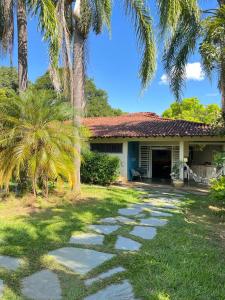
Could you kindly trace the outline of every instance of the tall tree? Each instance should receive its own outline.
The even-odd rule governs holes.
[[[181,93],[185,80],[185,68],[189,58],[197,48],[201,55],[205,71],[209,78],[210,78],[213,72],[216,72],[218,76],[218,86],[221,92],[222,112],[225,119],[225,0],[217,0],[218,7],[205,10],[203,9],[194,8],[195,14],[184,13],[177,18],[177,22],[175,27],[170,26],[170,31],[168,36],[167,34],[167,47],[164,56],[164,63],[169,79],[171,88],[178,101],[181,97]],[[160,0],[164,4],[172,1]],[[191,0],[190,4],[195,1]]]
[[[28,41],[27,32],[27,23],[26,4],[26,0],[18,0],[17,3],[17,21],[18,41],[18,69],[19,91],[22,92],[26,90],[28,82],[28,52],[27,45]]]
[[[2,0],[0,3],[1,31],[0,29],[0,47],[2,51],[3,55],[9,54],[12,62],[12,58],[14,41],[14,18],[17,17],[18,46],[18,85],[19,91],[25,91],[27,87],[28,79],[28,68],[27,45],[27,17],[26,0],[19,0],[15,1],[13,0]],[[15,10],[16,12],[16,17],[15,14]]]

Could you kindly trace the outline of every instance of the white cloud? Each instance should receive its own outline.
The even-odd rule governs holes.
[[[194,63],[188,63],[185,68],[185,74],[186,80],[188,80],[201,81],[205,79],[205,74],[203,70],[200,62],[196,62]],[[164,85],[168,84],[168,76],[165,74],[163,74],[160,79],[159,84],[164,84]]]
[[[164,74],[160,77],[160,81],[159,84],[167,85],[169,83],[168,80],[168,76],[165,74]]]

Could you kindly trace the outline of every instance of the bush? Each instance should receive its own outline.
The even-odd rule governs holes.
[[[110,156],[106,154],[91,152],[87,152],[83,154],[83,160],[81,166],[81,179],[83,183],[95,184],[104,185],[109,185],[115,181],[118,178],[119,174],[119,169],[120,163],[118,158],[116,157]]]
[[[222,176],[218,179],[213,179],[211,182],[211,197],[215,199],[222,200],[224,200],[225,202],[225,176]]]

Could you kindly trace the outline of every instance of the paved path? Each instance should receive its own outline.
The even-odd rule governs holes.
[[[98,224],[93,224],[88,226],[89,232],[85,233],[73,234],[68,242],[69,246],[51,251],[49,255],[59,263],[76,274],[84,276],[84,285],[89,286],[112,277],[116,277],[118,274],[127,271],[121,266],[115,266],[103,273],[98,274],[95,278],[89,278],[89,272],[107,261],[111,260],[116,256],[118,252],[137,252],[142,246],[142,241],[154,239],[157,234],[158,228],[166,225],[173,216],[174,209],[179,209],[181,194],[163,193],[156,192],[151,194],[145,194],[140,197],[143,202],[130,205],[129,207],[118,210],[118,216],[109,216],[100,220]],[[47,270],[42,270],[22,279],[21,283],[23,295],[29,299],[38,300],[62,300],[62,292],[58,276],[53,271]],[[124,280],[116,284],[111,284],[94,294],[88,296],[83,300],[135,300],[132,285],[128,280]],[[4,256],[0,256],[0,267],[15,271],[20,267],[21,262],[17,259]],[[117,236],[112,251],[114,253],[92,250],[89,248],[97,245],[99,250],[104,245],[105,237],[112,234]],[[133,227],[128,234],[123,236],[119,231],[124,225],[129,225]],[[0,298],[4,291],[4,283],[0,279]]]

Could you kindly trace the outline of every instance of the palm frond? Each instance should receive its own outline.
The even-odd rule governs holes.
[[[199,35],[200,37],[201,28],[200,21],[198,13],[194,10],[193,12],[188,10],[184,11],[177,24],[176,28],[174,32],[167,43],[165,52],[163,58],[164,66],[169,78],[170,86],[177,100],[180,100],[182,88],[184,84],[185,78],[186,65],[190,56],[194,52],[197,42]]]
[[[139,47],[142,52],[142,58],[141,60],[140,75],[143,87],[144,89],[152,78],[156,68],[156,50],[153,30],[152,25],[152,21],[149,10],[144,0],[125,0],[126,13],[131,16],[135,27]]]

